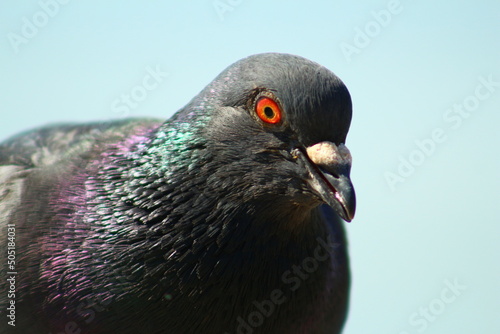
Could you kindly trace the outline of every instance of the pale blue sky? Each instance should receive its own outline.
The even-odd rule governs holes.
[[[358,194],[358,210],[355,220],[346,226],[348,232],[353,276],[351,306],[345,333],[413,334],[418,333],[500,333],[500,267],[499,160],[500,88],[500,4],[499,0],[459,1],[300,1],[220,0],[162,2],[156,1],[71,1],[58,7],[40,5],[57,0],[2,2],[0,9],[0,140],[20,131],[51,122],[103,120],[126,116],[167,118],[186,103],[229,64],[251,54],[270,51],[293,53],[321,63],[339,75],[349,88],[354,102],[354,116],[347,142],[354,159],[352,178]],[[154,70],[161,72],[157,81],[149,81],[148,90],[141,88],[145,75]],[[134,108],[126,107],[121,98],[124,93],[135,94]],[[218,14],[214,3],[227,10]]]

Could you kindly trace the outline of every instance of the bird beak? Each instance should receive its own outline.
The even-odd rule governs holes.
[[[349,151],[344,144],[336,145],[331,142],[321,142],[304,149],[296,149],[296,154],[304,164],[309,173],[308,184],[326,204],[332,207],[342,219],[349,222],[354,218],[356,203],[355,192],[349,176],[351,167],[352,159]]]

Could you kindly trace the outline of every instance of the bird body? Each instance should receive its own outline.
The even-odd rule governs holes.
[[[350,156],[344,144],[351,117],[350,97],[342,82],[322,66],[296,56],[277,54],[262,54],[246,58],[232,65],[168,121],[134,119],[83,125],[56,125],[21,134],[0,145],[0,231],[5,236],[10,225],[16,228],[16,327],[0,322],[0,333],[104,333],[339,333],[346,317],[349,285],[349,269],[344,231],[339,215],[350,221],[354,211],[354,193],[349,178]],[[4,293],[0,298],[0,312],[5,312],[9,302]],[[10,270],[1,263],[0,273],[4,278]],[[1,240],[0,249],[5,255],[8,245]],[[9,284],[2,280],[2,291]]]

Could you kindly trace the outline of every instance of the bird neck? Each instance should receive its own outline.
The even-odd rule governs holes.
[[[169,126],[166,130],[159,129],[150,143],[141,143],[143,150],[129,150],[133,155],[119,154],[112,167],[109,163],[100,173],[94,200],[100,203],[107,201],[106,205],[95,205],[96,210],[102,207],[113,208],[108,219],[98,218],[93,226],[100,229],[99,239],[107,243],[103,257],[117,258],[114,271],[140,284],[117,286],[114,293],[119,294],[143,286],[154,287],[141,293],[142,303],[133,295],[122,303],[129,305],[148,305],[159,296],[166,296],[173,302],[158,301],[151,310],[156,313],[158,320],[166,312],[170,313],[188,309],[199,309],[201,305],[206,305],[199,313],[213,317],[226,314],[249,314],[253,309],[252,301],[267,300],[277,288],[281,288],[286,299],[295,301],[284,305],[284,310],[293,314],[295,305],[321,305],[326,302],[325,295],[334,284],[344,284],[347,268],[342,226],[337,223],[338,231],[325,223],[320,207],[312,205],[302,205],[284,196],[266,195],[248,196],[247,192],[236,183],[237,178],[229,178],[215,168],[220,167],[200,135]],[[219,305],[227,305],[227,309],[213,309],[209,307],[212,300],[220,300]],[[164,136],[161,131],[172,131]],[[333,280],[328,279],[333,275],[339,276]],[[121,254],[114,253],[117,248]]]
[[[148,140],[133,144],[136,148],[125,149],[123,154],[117,154],[116,168],[102,170],[103,184],[108,184],[112,178],[117,183],[108,197],[121,221],[133,221],[135,227],[131,229],[130,237],[139,242],[147,235],[147,239],[162,240],[161,246],[184,242],[186,249],[197,243],[208,252],[211,244],[217,245],[217,252],[224,251],[228,253],[250,249],[254,252],[253,258],[275,256],[279,258],[290,256],[303,257],[317,245],[317,238],[325,239],[328,232],[319,210],[318,203],[299,203],[294,199],[274,194],[252,193],[245,188],[248,181],[237,175],[230,175],[232,170],[217,160],[217,152],[210,148],[202,135],[203,121],[175,119],[151,132]],[[111,225],[107,224],[106,228],[112,230]]]
[[[142,145],[143,149],[127,163],[125,180],[120,186],[129,208],[127,214],[140,219],[140,223],[158,231],[171,230],[177,228],[186,232],[191,228],[195,229],[198,224],[210,226],[220,232],[219,243],[226,236],[231,236],[231,242],[248,243],[249,238],[257,238],[264,242],[262,236],[270,236],[288,241],[293,240],[302,245],[315,244],[317,236],[324,237],[327,233],[319,211],[317,202],[299,203],[292,198],[263,193],[251,196],[245,188],[241,177],[230,175],[224,169],[225,165],[218,160],[201,133],[206,120],[174,119],[160,127],[152,134],[148,143]],[[166,228],[157,228],[161,224]],[[209,227],[206,233],[212,233]]]

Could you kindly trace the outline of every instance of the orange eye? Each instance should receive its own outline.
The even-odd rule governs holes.
[[[280,122],[282,117],[282,112],[278,104],[272,99],[268,97],[262,97],[258,99],[255,108],[255,110],[260,119],[266,123],[271,124],[276,124]]]

